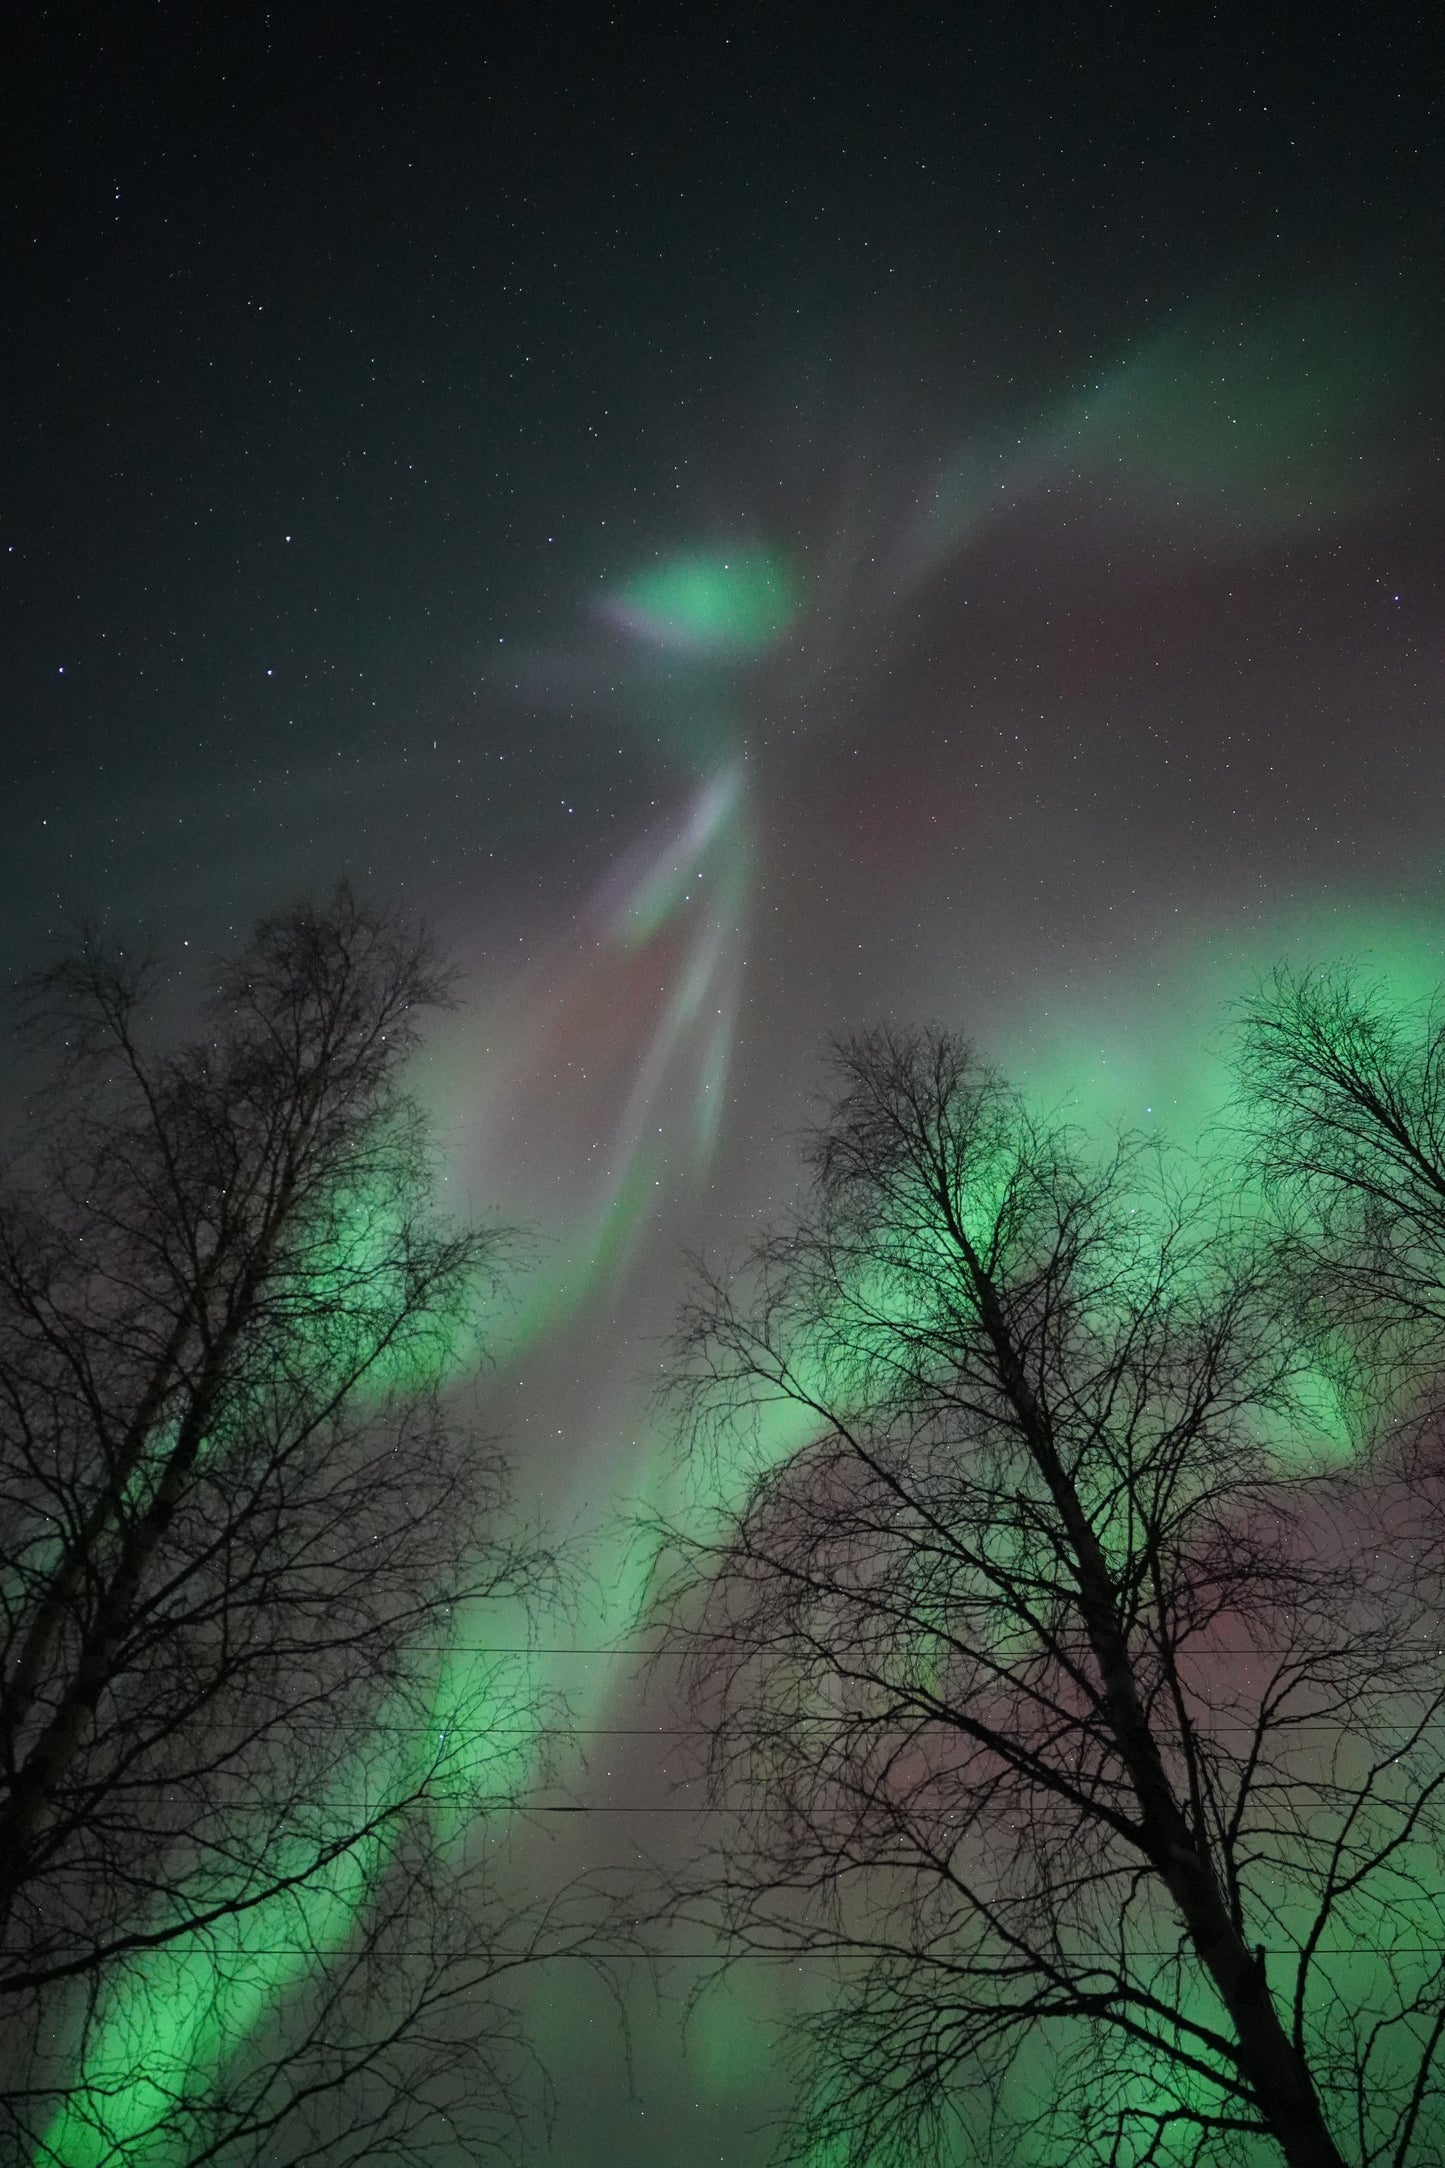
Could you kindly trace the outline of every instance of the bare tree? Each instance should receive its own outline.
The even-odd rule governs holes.
[[[712,1517],[669,1532],[660,1614],[687,1646],[690,1702],[704,1724],[717,1850],[677,1903],[721,1921],[733,1952],[831,1960],[835,1990],[795,2037],[804,2085],[784,2157],[856,2164],[949,2158],[963,2134],[1004,2160],[1027,2132],[1037,2159],[1181,2164],[1282,2158],[1296,2168],[1358,2168],[1439,2158],[1438,2048],[1445,2028],[1445,1739],[1432,1568],[1395,1541],[1402,1503],[1383,1466],[1368,1479],[1324,1473],[1298,1433],[1293,1336],[1270,1266],[1216,1198],[1191,1201],[1162,1152],[1130,1143],[1095,1161],[1069,1132],[1042,1122],[953,1036],[874,1032],[837,1051],[835,1090],[809,1151],[809,1201],[728,1280],[704,1275],[681,1324],[677,1379],[693,1466],[713,1491]]]
[[[1238,1044],[1242,1116],[1252,1160],[1269,1199],[1279,1272],[1323,1364],[1348,1392],[1367,1431],[1432,1398],[1445,1358],[1445,1016],[1438,1003],[1411,1009],[1350,972],[1280,970],[1243,1006]]]
[[[488,1980],[543,1948],[546,1923],[489,1914],[479,1869],[460,1875],[457,1833],[472,1817],[516,1802],[516,1689],[457,1645],[468,1605],[525,1594],[543,1564],[536,1544],[506,1534],[503,1461],[447,1418],[436,1387],[504,1253],[495,1231],[446,1228],[430,1214],[433,1168],[423,1120],[398,1081],[424,1011],[446,997],[424,940],[339,890],[331,905],[268,919],[218,980],[204,1037],[169,1053],[147,1043],[152,978],[93,945],[48,977],[43,996],[67,1048],[44,1139],[12,1177],[0,1220],[0,2151],[55,2168],[213,2161],[414,2160],[479,2102],[483,2128],[508,2109],[494,2019],[475,2003]]]

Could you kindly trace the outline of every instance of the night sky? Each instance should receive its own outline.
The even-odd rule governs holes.
[[[536,1259],[499,1331],[489,1414],[513,1439],[523,1497],[596,1538],[603,1591],[583,1643],[626,1637],[630,1588],[614,1517],[672,1479],[650,1392],[687,1245],[723,1250],[783,1197],[826,1034],[883,1017],[957,1023],[1050,1100],[1189,1136],[1217,1104],[1226,1003],[1272,962],[1354,959],[1409,987],[1445,980],[1445,506],[1439,73],[1426,9],[552,8],[34,9],[6,25],[1,975],[8,986],[86,917],[195,966],[264,911],[349,878],[426,913],[462,972],[462,1007],[436,1028],[421,1075],[459,1199],[535,1230]],[[705,2005],[684,2054],[671,2008],[641,2003],[633,2096],[604,1996],[560,1976],[538,1989],[530,2015],[562,2093],[549,2158],[573,2167],[764,2159],[771,2016],[793,1989],[754,1976]],[[618,1659],[556,1660],[592,1756],[571,1790],[598,1810],[537,1845],[535,1876],[682,1838],[661,1764]]]

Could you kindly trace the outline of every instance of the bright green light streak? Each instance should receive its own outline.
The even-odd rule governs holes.
[[[347,1804],[325,1807],[314,1830],[286,1833],[264,1863],[267,1879],[306,1874],[300,1884],[122,1966],[107,1983],[73,2091],[36,2152],[39,2168],[161,2168],[183,2154],[221,2071],[272,2005],[344,1946],[390,1850],[392,1831],[372,1832],[308,1874],[317,1853],[358,1823],[352,1804],[367,1791],[379,1807],[394,1771],[375,1743],[339,1775],[332,1797]],[[244,1890],[194,1888],[194,1908],[244,1898]]]
[[[1223,925],[1198,938],[1160,945],[1157,976],[1143,983],[1136,968],[1117,984],[1106,982],[1085,999],[1041,992],[1036,1006],[1003,1041],[999,1064],[1022,1085],[1034,1107],[1079,1125],[1087,1137],[1106,1140],[1120,1131],[1156,1132],[1194,1158],[1206,1182],[1214,1171],[1229,1172],[1236,1209],[1248,1216],[1262,1207],[1239,1177],[1232,1120],[1231,1010],[1279,963],[1338,965],[1357,972],[1403,1010],[1422,1010],[1440,986],[1445,922],[1429,912],[1406,912],[1339,895],[1248,930]],[[1352,1418],[1330,1373],[1319,1368],[1295,1381],[1306,1416],[1303,1438],[1273,1431],[1260,1443],[1292,1465],[1309,1452],[1336,1463],[1350,1456],[1358,1443]]]
[[[265,1880],[298,1878],[296,1887],[247,1906],[245,1889],[193,1883],[184,1895],[192,1915],[230,1902],[246,1908],[118,1968],[106,1984],[73,2089],[34,2157],[45,2168],[94,2168],[131,2162],[157,2168],[178,2157],[224,2068],[269,2010],[345,1945],[388,1861],[397,1831],[393,1822],[348,1844],[348,1834],[431,1779],[440,1832],[453,1842],[470,1827],[486,1795],[503,1800],[526,1773],[535,1745],[519,1717],[537,1698],[518,1667],[455,1653],[442,1665],[429,1728],[382,1718],[332,1788],[331,1799],[267,1846]],[[386,1203],[359,1197],[317,1245],[308,1265],[314,1279],[340,1288],[339,1302],[362,1299],[378,1319],[401,1313],[404,1289],[395,1218]],[[389,1345],[362,1378],[356,1397],[364,1404],[390,1391],[423,1391],[474,1365],[480,1345],[476,1302]],[[474,1605],[458,1621],[458,1647],[496,1632],[495,1605],[484,1623]],[[352,1349],[317,1348],[318,1367],[355,1360],[365,1344],[365,1326]],[[333,1859],[312,1865],[336,1844],[344,1846]]]
[[[762,651],[786,631],[797,613],[797,599],[787,566],[780,557],[763,549],[743,548],[725,553],[680,555],[635,576],[619,591],[614,611],[626,625],[654,643],[699,655],[742,656]]]
[[[266,1849],[266,1881],[300,1877],[296,1886],[120,1967],[107,1984],[72,2093],[34,2156],[39,2168],[161,2168],[184,2153],[223,2072],[267,2014],[347,1945],[391,1856],[403,1819],[387,1810],[426,1785],[441,1840],[455,1845],[475,1833],[480,1814],[490,1830],[532,1763],[536,1741],[523,1719],[537,1707],[531,1665],[526,1658],[497,1659],[477,1647],[499,1637],[498,1606],[478,1603],[459,1611],[426,1726],[404,1711],[379,1719],[365,1745],[341,1770],[320,1813],[292,1827]],[[245,1889],[192,1885],[191,1910],[244,1899]],[[350,1831],[378,1818],[382,1825],[347,1844]],[[311,1868],[318,1855],[334,1845],[344,1845],[335,1858]]]

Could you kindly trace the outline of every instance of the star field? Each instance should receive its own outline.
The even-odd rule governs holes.
[[[32,16],[8,74],[7,483],[0,509],[4,641],[3,968],[11,984],[83,918],[195,961],[269,909],[342,876],[426,913],[460,968],[462,996],[422,1066],[459,1194],[535,1230],[541,1250],[502,1339],[491,1398],[531,1500],[595,1532],[666,1459],[647,1396],[683,1245],[725,1247],[783,1194],[823,1038],[879,1017],[962,1023],[1027,1081],[1114,1118],[1197,1122],[1211,1107],[1222,1005],[1279,956],[1357,956],[1428,974],[1441,953],[1445,764],[1439,147],[1426,16],[1083,9],[1053,24],[1006,8],[905,12],[851,5],[820,11],[366,10]],[[672,2006],[641,2018],[632,2094],[605,1996],[575,1979],[542,1990],[527,2015],[562,2085],[552,2158],[576,2168],[695,2159],[758,2168],[777,2091],[764,2022],[797,1983],[725,1988],[685,2053]],[[538,1848],[548,1871],[674,1837],[660,1756],[620,1735],[579,1781],[594,1806],[637,1808]],[[558,1671],[586,1725],[622,1733],[640,1721],[622,1672],[582,1658]]]

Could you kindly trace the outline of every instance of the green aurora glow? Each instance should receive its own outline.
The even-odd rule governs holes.
[[[621,622],[656,645],[676,648],[696,656],[745,657],[765,650],[789,628],[798,613],[798,595],[783,558],[764,549],[744,547],[726,552],[680,554],[635,575],[621,587],[613,607]]]
[[[205,2095],[260,2024],[353,1934],[375,1879],[385,1871],[387,1846],[371,1837],[296,1895],[273,1901],[129,1969],[113,1981],[97,2020],[75,2097],[35,2156],[47,2168],[97,2168],[106,2161],[165,2164],[150,2133],[163,2102],[179,2092]],[[1202,1157],[1227,1150],[1227,1001],[1283,955],[1311,953],[1358,964],[1407,1007],[1429,999],[1442,949],[1441,931],[1428,918],[1341,906],[1334,898],[1323,921],[1305,912],[1244,943],[1223,931],[1177,948],[1171,1004],[1136,996],[1131,1009],[1077,1007],[1031,1027],[1014,1048],[1015,1064],[1035,1105],[1052,1106],[1096,1136],[1156,1121]],[[588,1221],[575,1224],[507,1320],[508,1365],[532,1355],[560,1331],[587,1293],[624,1266],[654,1206],[662,1162],[642,1146]],[[501,1739],[510,1759],[495,1788],[524,1779],[537,1747],[516,1718],[536,1701],[532,1676],[505,1687],[478,1672],[476,1657],[457,1656],[437,1683],[437,1729],[487,1742],[478,1750],[494,1769]],[[713,2085],[746,2085],[773,2002],[780,2016],[795,2007],[796,1993],[772,1985],[743,2006],[705,2004],[698,2045]],[[587,1630],[603,1643],[627,1638],[645,1592],[651,1560],[645,1549],[618,1541],[598,1582],[609,1593]],[[744,1460],[716,1474],[728,1493],[796,1449],[810,1428],[800,1410],[780,1407],[765,1416]],[[474,1374],[480,1340],[468,1332],[417,1369],[413,1352],[385,1384],[424,1387]],[[636,1473],[651,1504],[677,1504],[677,1472],[667,1437],[645,1437]],[[572,1699],[579,1723],[597,1724],[624,1688],[598,1670]],[[669,1054],[697,1011],[696,984],[670,1005],[658,1043]],[[1319,1380],[1320,1445],[1345,1444],[1329,1381]],[[659,896],[680,897],[676,874],[648,881],[638,916],[656,930]],[[1380,1961],[1363,1954],[1350,1962],[1351,1991],[1366,1998]],[[716,1133],[700,1102],[697,1150],[705,1165]],[[419,1739],[412,1768],[387,1765],[397,1782],[414,1776],[434,1743]],[[366,1753],[344,1779],[344,1796],[354,1799]],[[448,1840],[464,1845],[472,1831],[453,1823]],[[624,909],[616,923],[624,939],[636,919]]]
[[[1165,493],[1203,492],[1253,526],[1293,513],[1322,486],[1337,504],[1352,501],[1354,463],[1342,441],[1344,419],[1369,408],[1371,352],[1312,308],[1280,317],[1228,345],[1177,329],[1141,347],[1043,425],[1022,458],[1021,476],[1067,449]],[[654,862],[613,917],[607,938],[621,951],[641,949],[680,919],[701,861],[710,865],[709,918],[638,1064],[637,1105],[645,1110],[662,1077],[691,1064],[694,1135],[686,1167],[661,1154],[636,1116],[621,1134],[610,1184],[573,1216],[511,1313],[486,1304],[479,1324],[399,1354],[374,1381],[377,1390],[428,1389],[475,1375],[483,1347],[503,1332],[510,1366],[560,1333],[585,1298],[634,1259],[662,1192],[707,1167],[718,1145],[734,1031],[733,995],[715,1000],[749,907],[751,847],[740,770],[725,766],[705,783],[687,831]],[[1132,987],[1106,1000],[1073,995],[1045,1003],[997,1051],[1035,1103],[1065,1109],[1089,1131],[1157,1124],[1203,1158],[1220,1149],[1229,1089],[1222,1018],[1228,1000],[1284,955],[1364,961],[1394,995],[1417,1002],[1435,987],[1442,931],[1433,918],[1346,906],[1338,897],[1241,939],[1228,927],[1172,948],[1167,997]],[[112,1984],[80,2076],[80,2093],[36,2158],[86,2168],[104,2158],[101,2130],[135,2158],[160,2093],[182,2079],[205,2090],[266,2014],[351,1933],[386,1857],[376,1843],[349,1854],[283,1917],[262,1907],[204,1948],[180,1946]],[[804,597],[794,573],[774,550],[684,551],[622,583],[612,600],[615,617],[640,639],[710,666],[761,656],[799,623]],[[930,564],[975,533],[990,504],[976,458],[961,452],[936,494]],[[602,1638],[627,1633],[646,1574],[645,1560],[608,1576],[613,1593],[596,1625]],[[703,2058],[716,2084],[754,2053],[730,2050],[727,2021],[717,2020]],[[642,1491],[665,1490],[666,1441],[641,1447]],[[438,1687],[438,1709],[480,1696],[478,1680],[451,1673]],[[1342,1445],[1328,1381],[1320,1380],[1319,1425]],[[595,1721],[613,1689],[599,1679],[581,1716]],[[531,1688],[502,1696],[509,1722]],[[775,1451],[789,1451],[797,1431],[784,1424]],[[531,1742],[522,1740],[512,1774],[530,1762]]]

